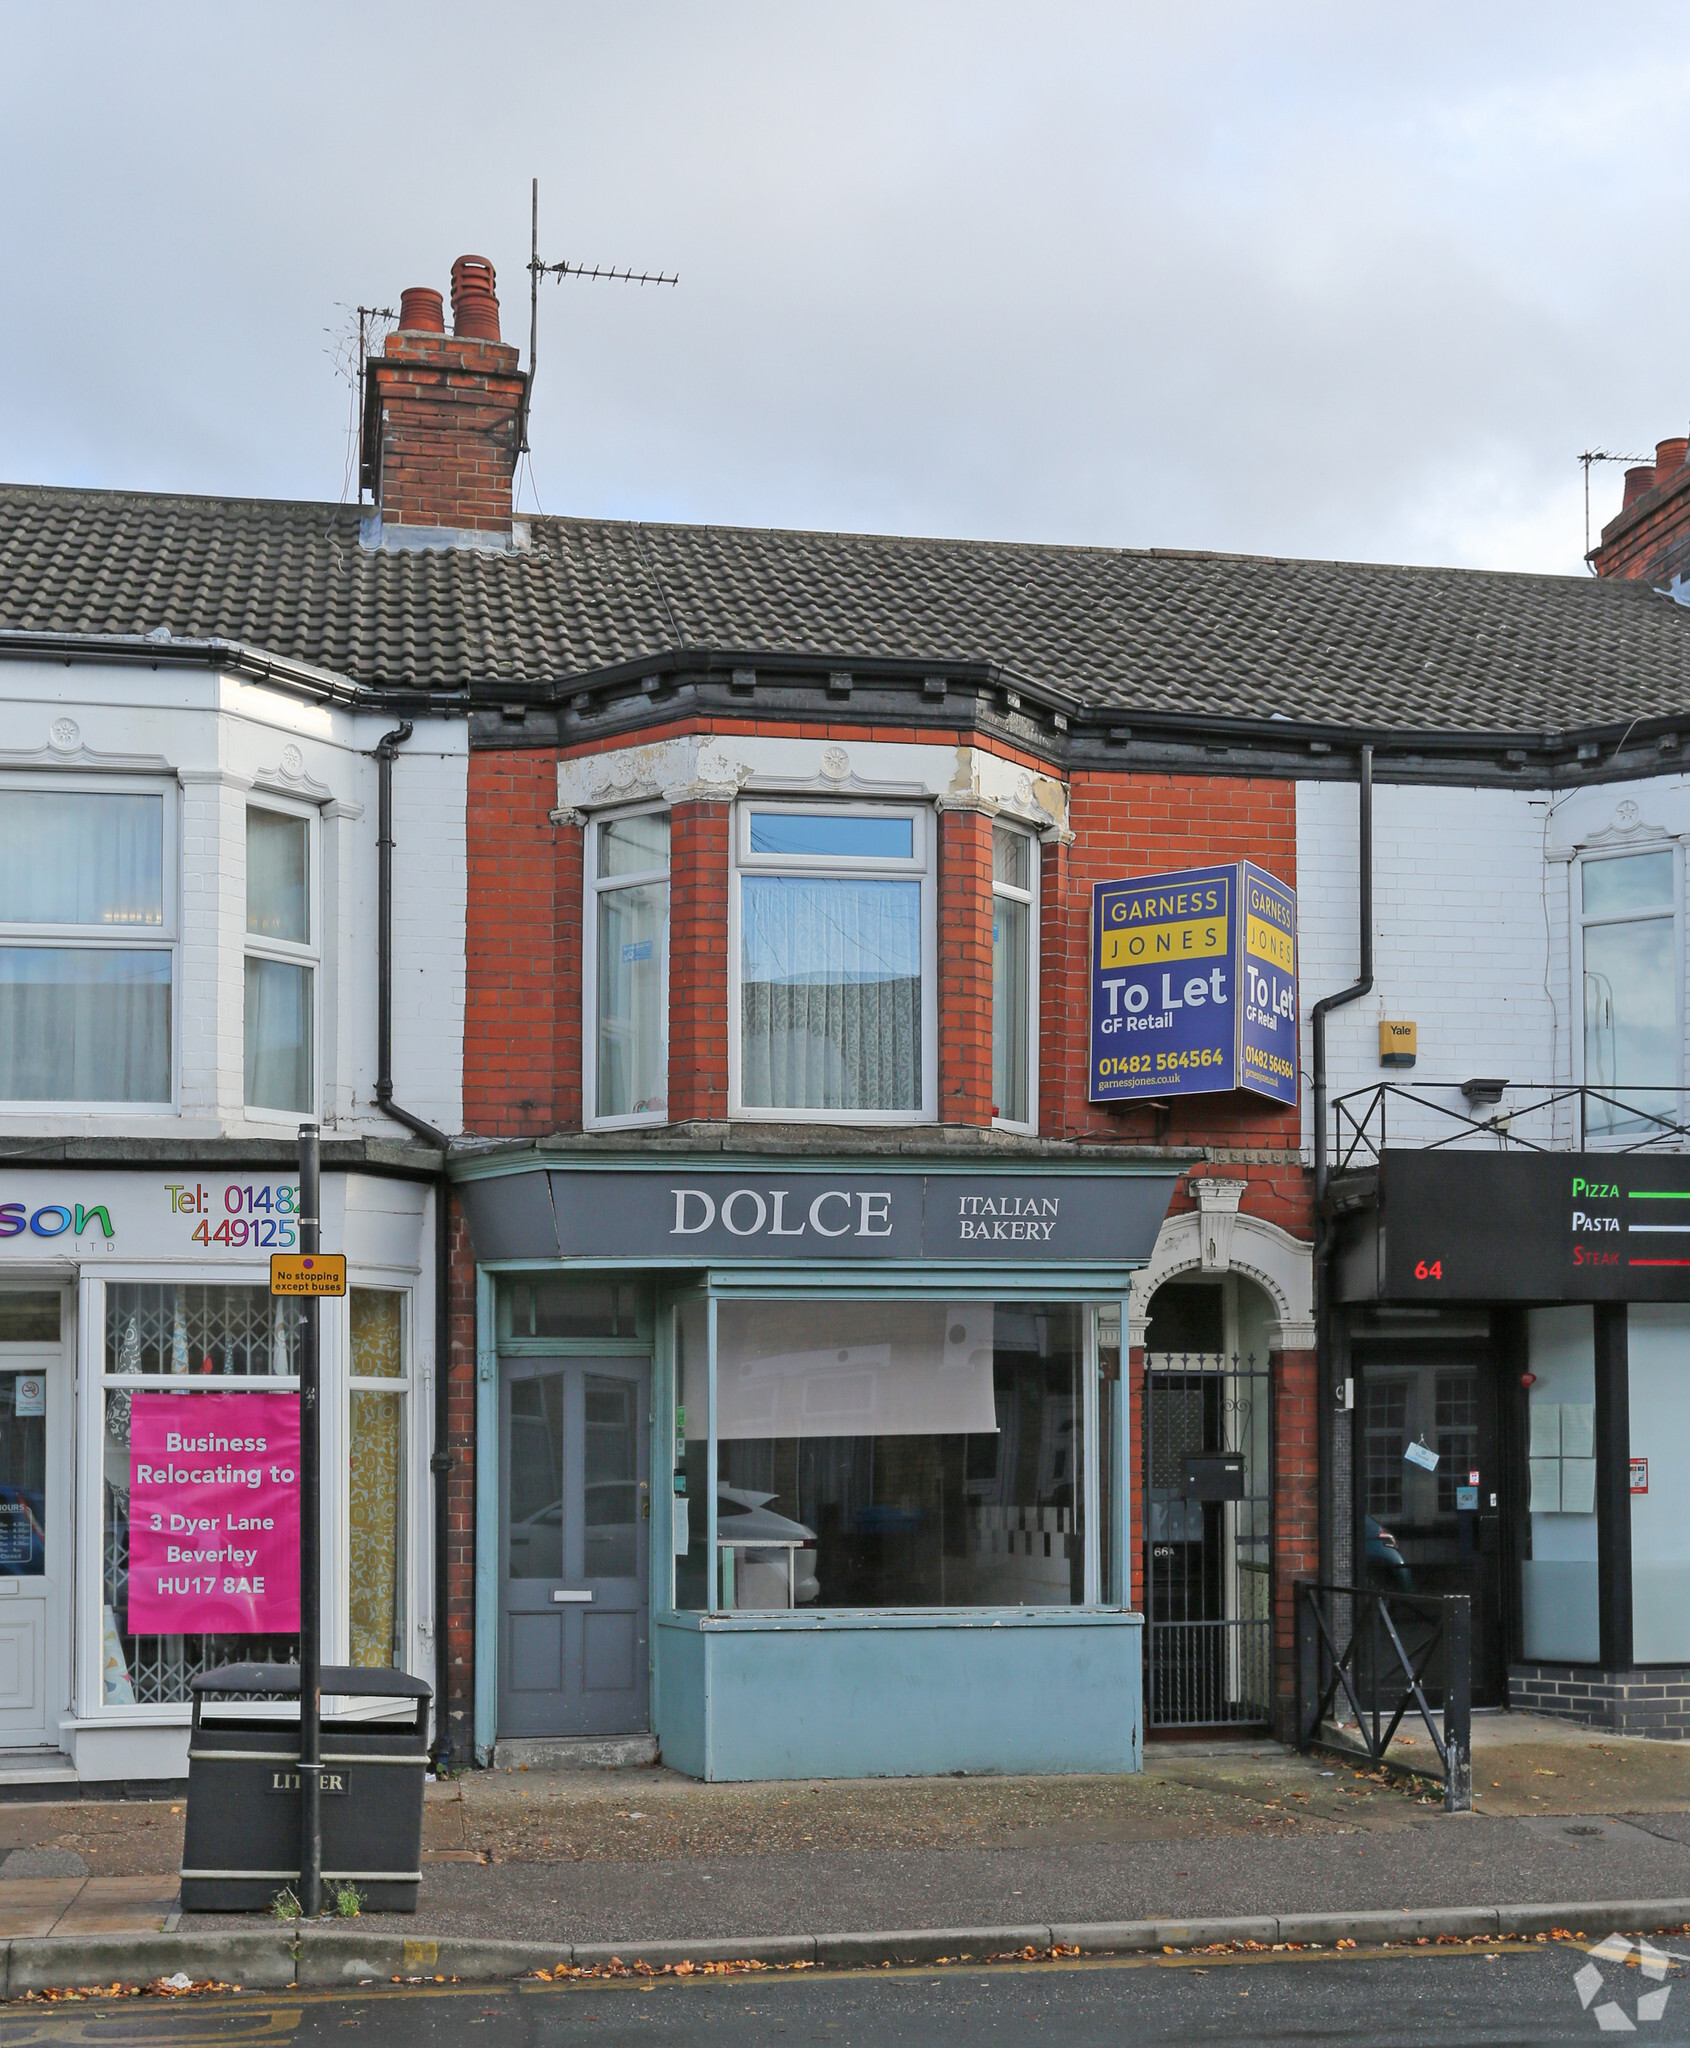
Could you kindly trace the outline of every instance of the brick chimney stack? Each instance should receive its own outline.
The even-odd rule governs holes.
[[[1599,576],[1647,581],[1665,590],[1690,580],[1690,437],[1674,437],[1658,442],[1654,464],[1626,469],[1622,511],[1602,529],[1601,541],[1588,557]]]
[[[510,541],[513,529],[513,484],[525,375],[518,369],[519,350],[501,342],[494,267],[487,259],[466,254],[452,267],[453,334],[446,336],[441,293],[425,287],[410,287],[402,294],[399,327],[387,337],[383,354],[368,361],[361,449],[361,482],[376,498],[384,544],[489,545]]]

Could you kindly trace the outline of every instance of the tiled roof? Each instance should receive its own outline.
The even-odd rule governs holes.
[[[374,685],[453,689],[564,685],[602,669],[688,647],[865,660],[984,661],[1100,709],[1364,723],[1460,732],[1529,732],[1690,713],[1690,612],[1640,584],[1565,577],[1232,556],[534,518],[525,552],[385,552],[361,547],[357,509],[316,504],[0,486],[0,628],[234,639]]]

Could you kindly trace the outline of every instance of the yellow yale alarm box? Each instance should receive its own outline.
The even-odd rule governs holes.
[[[1381,1020],[1379,1024],[1379,1050],[1381,1066],[1388,1068],[1409,1068],[1415,1064],[1417,1047],[1417,1026],[1414,1022]]]

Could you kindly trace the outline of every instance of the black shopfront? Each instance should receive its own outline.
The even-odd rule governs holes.
[[[1660,1154],[1384,1151],[1375,1172],[1348,1187],[1333,1258],[1331,1349],[1336,1414],[1330,1442],[1333,1576],[1354,1583],[1428,1594],[1465,1593],[1473,1600],[1473,1704],[1549,1711],[1632,1733],[1690,1734],[1690,1160]]]

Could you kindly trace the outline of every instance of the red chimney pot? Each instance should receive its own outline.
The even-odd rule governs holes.
[[[424,287],[409,287],[402,292],[398,323],[399,331],[445,334],[442,294],[435,289]]]
[[[1654,487],[1657,472],[1653,466],[1639,466],[1626,469],[1622,510],[1629,509],[1636,500]]]
[[[1676,437],[1658,442],[1654,467],[1657,481],[1664,483],[1670,479],[1672,473],[1684,465],[1687,453],[1690,449],[1690,437]]]
[[[494,266],[487,258],[464,254],[453,263],[451,276],[454,334],[458,337],[498,342],[501,338]]]

